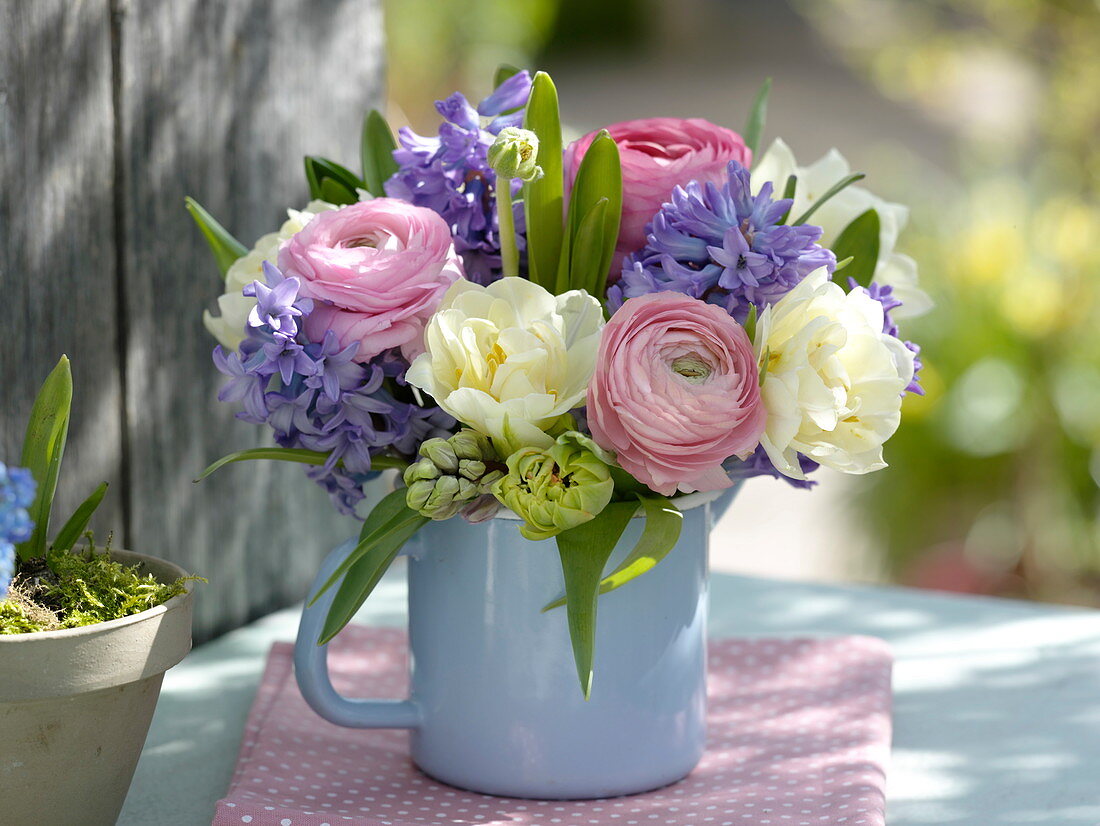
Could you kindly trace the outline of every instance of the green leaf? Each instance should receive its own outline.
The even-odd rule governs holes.
[[[303,449],[272,447],[260,447],[238,451],[225,456],[208,466],[193,482],[199,482],[226,465],[237,462],[253,460],[278,460],[318,466],[326,463],[329,457],[327,453]],[[407,462],[396,457],[380,455],[372,457],[372,470],[398,469],[402,470],[408,466]]]
[[[70,362],[64,354],[43,384],[33,404],[23,445],[21,465],[30,471],[36,483],[35,497],[28,513],[34,524],[32,537],[17,546],[18,557],[24,560],[45,555],[50,517],[62,459],[66,445],[73,390]]]
[[[87,527],[91,518],[103,499],[109,486],[107,482],[102,482],[92,493],[73,513],[59,532],[51,546],[54,551],[70,551]]]
[[[557,91],[549,75],[539,71],[534,77],[525,113],[524,127],[535,133],[539,140],[539,151],[537,161],[543,172],[541,178],[524,184],[523,193],[525,215],[529,279],[549,290],[553,290],[562,253],[563,237],[563,197],[562,136]]]
[[[876,210],[869,209],[853,220],[840,234],[832,245],[833,252],[839,260],[846,258],[852,259],[844,268],[844,275],[837,279],[837,273],[842,269],[839,265],[834,273],[834,279],[847,289],[848,278],[853,278],[862,286],[867,287],[872,279],[878,262],[880,239],[880,220]]]
[[[330,607],[318,641],[319,645],[329,642],[348,624],[372,592],[405,543],[421,527],[430,520],[422,516],[402,530],[389,534],[384,541],[377,541],[349,566]],[[404,488],[390,493],[368,516],[360,533],[360,545],[385,526],[387,518],[392,512],[396,503],[404,506]],[[326,584],[311,600],[311,604],[330,586]],[[383,509],[382,504],[388,500],[389,504]]]
[[[494,73],[493,88],[497,88],[506,81],[521,71],[517,66],[505,63],[501,63]]]
[[[763,82],[755,97],[744,132],[745,145],[751,150],[755,158],[765,124],[767,111],[767,104],[772,84],[772,78],[768,77]]]
[[[384,117],[378,110],[371,109],[364,119],[361,137],[361,158],[364,188],[373,195],[380,197],[385,195],[384,184],[399,168],[392,155],[397,146],[391,130]]]
[[[743,325],[742,325],[750,342],[755,341],[755,337],[758,318],[758,312],[755,304],[750,304],[750,308],[746,319]]]
[[[387,547],[393,542],[399,540],[398,548],[429,519],[408,508],[405,501],[406,488],[401,487],[387,495],[375,506],[364,525],[357,546],[337,568],[310,600],[310,606],[340,579],[340,577],[375,548],[379,546]]]
[[[823,205],[844,189],[856,182],[866,177],[864,173],[856,173],[843,178],[831,187],[792,224],[793,226],[805,224],[810,217]]]
[[[324,200],[337,205],[355,204],[358,200],[357,188],[365,188],[364,182],[343,166],[323,158],[307,156],[303,160],[311,198]]]
[[[609,201],[606,197],[595,203],[581,222],[571,245],[571,255],[570,270],[572,283],[585,285],[595,283],[600,277],[599,269],[604,243],[603,233],[606,225],[605,216]]]
[[[659,563],[677,543],[682,527],[683,515],[668,498],[652,493],[637,494],[646,512],[646,524],[639,541],[627,556],[613,572],[601,580],[599,593],[603,594],[622,586],[631,580],[647,572]],[[565,598],[560,598],[543,607],[544,612],[560,607],[566,603]]]
[[[568,623],[576,667],[582,691],[586,701],[591,694],[596,633],[597,603],[601,577],[606,563],[637,507],[635,501],[608,504],[601,513],[592,520],[558,535],[557,542],[564,577]]]
[[[248,249],[236,239],[219,223],[196,201],[188,195],[185,199],[186,208],[205,238],[215,258],[223,277],[234,262],[248,253]]]
[[[784,199],[793,199],[796,191],[797,183],[797,176],[790,174],[787,179],[782,197]],[[791,211],[789,207],[778,220],[776,224],[784,224],[788,219]]]
[[[834,277],[839,272],[847,267],[854,260],[854,256],[849,256],[845,258],[838,261],[834,270]]]
[[[559,294],[572,289],[585,289],[592,295],[602,300],[608,274],[613,259],[622,211],[622,176],[618,147],[607,131],[603,129],[589,147],[579,166],[570,199],[563,248],[555,292]],[[582,282],[570,272],[572,261],[571,251],[578,238],[584,218],[596,203],[606,197],[608,202],[604,217],[603,247],[597,271],[600,275],[596,282]]]

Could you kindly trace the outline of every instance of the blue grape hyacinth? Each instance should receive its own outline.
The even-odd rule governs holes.
[[[0,598],[5,596],[15,571],[15,545],[29,539],[33,533],[34,525],[27,510],[33,504],[36,486],[31,472],[23,468],[9,467],[0,461]]]

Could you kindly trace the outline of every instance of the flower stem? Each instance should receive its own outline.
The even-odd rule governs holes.
[[[501,251],[502,269],[503,276],[519,276],[519,254],[515,234],[512,197],[511,196],[511,179],[502,177],[498,175],[495,188],[499,228],[499,238]]]

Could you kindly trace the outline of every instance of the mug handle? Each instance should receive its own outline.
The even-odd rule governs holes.
[[[328,644],[317,645],[327,614],[338,590],[335,584],[311,606],[307,605],[303,608],[295,644],[294,661],[296,679],[302,695],[312,709],[325,720],[344,727],[370,729],[379,728],[414,729],[420,725],[419,707],[411,700],[348,699],[342,696],[332,686],[328,669]],[[309,591],[311,598],[344,560],[355,549],[356,543],[353,538],[334,549],[325,559]]]

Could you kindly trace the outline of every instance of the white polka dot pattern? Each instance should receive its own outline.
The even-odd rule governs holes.
[[[450,826],[653,826],[884,826],[884,781],[890,741],[891,655],[884,641],[861,636],[827,639],[735,639],[710,641],[708,749],[696,771],[679,783],[641,795],[589,801],[535,801],[490,797],[444,786],[417,772],[408,757],[407,732],[342,729],[315,716],[301,697],[292,674],[292,644],[275,644],[246,727],[236,771],[227,796],[218,804],[213,826]],[[330,650],[330,668],[337,690],[356,696],[403,696],[407,686],[406,639],[401,631],[353,626],[344,631]]]

